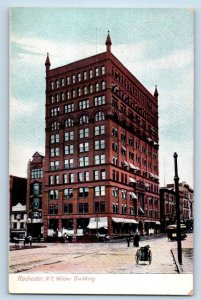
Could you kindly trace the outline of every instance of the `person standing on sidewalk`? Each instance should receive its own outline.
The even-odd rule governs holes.
[[[129,235],[127,238],[127,244],[129,248],[130,246],[130,241],[131,239]]]
[[[134,236],[133,245],[135,247],[139,247],[139,245],[140,237],[138,233],[137,232]]]

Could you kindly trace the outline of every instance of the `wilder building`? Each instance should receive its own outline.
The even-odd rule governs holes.
[[[156,88],[153,96],[111,52],[111,39],[108,31],[106,42],[106,52],[95,55],[54,69],[50,68],[51,64],[48,54],[46,60],[46,129],[43,201],[43,212],[44,232],[45,236],[56,233],[60,236],[65,232],[69,234],[73,232],[74,237],[86,232],[90,234],[101,233],[115,235],[134,232],[138,229],[142,234],[151,230],[158,230],[160,222],[159,182],[158,171],[158,93]]]

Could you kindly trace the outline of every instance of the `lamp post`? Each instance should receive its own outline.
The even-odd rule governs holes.
[[[181,240],[181,236],[180,219],[180,209],[179,192],[179,180],[178,173],[177,158],[178,156],[176,152],[175,152],[173,156],[174,157],[175,171],[174,182],[175,180],[175,187],[176,205],[176,210],[177,228],[177,238],[178,256],[178,260],[181,265],[182,263],[182,253]]]

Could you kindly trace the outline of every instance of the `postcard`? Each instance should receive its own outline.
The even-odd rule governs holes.
[[[194,13],[193,9],[147,8],[58,8],[15,7],[9,9],[10,81],[9,149],[10,199],[9,244],[9,292],[16,294],[77,294],[130,295],[193,295],[194,184],[193,180],[194,66]]]

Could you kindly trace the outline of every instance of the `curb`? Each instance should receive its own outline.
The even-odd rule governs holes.
[[[176,257],[175,257],[173,249],[169,250],[171,251],[175,265],[176,265],[176,266],[177,271],[180,275],[183,271]]]

